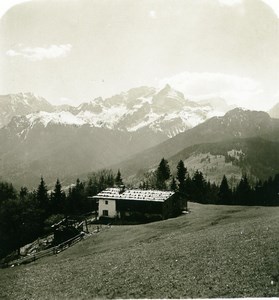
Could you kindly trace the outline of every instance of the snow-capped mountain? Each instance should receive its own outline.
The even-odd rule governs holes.
[[[54,111],[54,107],[43,98],[35,95],[31,93],[20,93],[18,94],[0,95],[0,128],[9,123],[12,118],[17,115],[26,115],[34,112],[41,111],[51,112]]]
[[[97,127],[104,127],[114,129],[126,130],[130,132],[137,131],[141,129],[150,129],[155,132],[160,132],[169,137],[175,136],[177,134],[195,126],[216,114],[212,107],[207,104],[198,104],[185,99],[183,94],[173,89],[167,84],[163,89],[159,90],[149,87],[141,87],[132,89],[127,92],[112,97],[107,99],[98,98],[91,102],[80,105],[73,113],[79,120],[81,119],[90,124]]]
[[[56,107],[52,106],[44,100],[45,109],[38,109],[40,108],[37,104],[31,112],[27,110],[17,110],[17,114],[25,115],[22,117],[17,117],[14,122],[29,124],[27,127],[32,127],[35,123],[40,123],[46,126],[49,124],[57,124],[81,126],[87,124],[93,127],[132,132],[148,130],[165,135],[167,137],[172,137],[179,133],[183,132],[203,122],[213,116],[225,114],[224,106],[218,109],[207,102],[203,103],[198,103],[187,100],[182,93],[177,91],[167,85],[162,89],[157,89],[150,87],[144,87],[134,88],[130,90],[106,99],[97,98],[88,103],[83,103],[77,107],[66,106],[60,107]],[[27,101],[27,96],[19,94],[18,103],[25,102],[29,103],[33,100],[33,96]]]

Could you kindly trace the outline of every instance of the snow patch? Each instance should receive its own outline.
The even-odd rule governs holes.
[[[50,113],[41,111],[41,112],[30,114],[26,116],[29,122],[33,125],[38,122],[42,123],[45,127],[50,123],[57,124],[73,125],[77,125],[81,126],[87,123],[85,121],[69,112],[61,111],[63,112],[58,112]]]

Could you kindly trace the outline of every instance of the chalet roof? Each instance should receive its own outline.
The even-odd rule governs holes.
[[[163,202],[169,198],[173,195],[174,195],[174,192],[168,191],[153,190],[127,189],[122,192],[121,193],[121,188],[107,188],[107,189],[101,192],[92,198],[99,199],[120,199],[124,200],[145,201],[152,201]]]

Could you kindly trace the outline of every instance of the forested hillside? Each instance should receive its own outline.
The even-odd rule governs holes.
[[[238,178],[245,174],[254,179],[255,182],[258,178],[262,180],[279,173],[279,142],[274,142],[259,138],[254,138],[242,139],[238,138],[238,139],[227,140],[216,143],[206,143],[192,146],[183,150],[177,154],[169,158],[170,165],[174,166],[178,160],[183,160],[189,169],[195,170],[198,169],[204,173],[207,179],[211,181],[220,182],[225,173],[228,179],[232,176]]]

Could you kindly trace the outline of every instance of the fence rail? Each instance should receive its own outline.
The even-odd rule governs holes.
[[[5,268],[19,265],[35,261],[36,260],[46,256],[53,255],[57,254],[63,251],[72,246],[81,240],[94,234],[108,229],[112,226],[110,224],[106,225],[101,225],[101,224],[96,227],[96,229],[87,235],[83,232],[82,232],[70,239],[58,245],[42,251],[28,255],[19,259],[4,263],[0,264],[0,268]]]
[[[84,235],[84,233],[80,233],[74,237],[58,245],[48,249],[35,253],[28,255],[27,256],[10,262],[4,263],[1,266],[2,268],[9,267],[31,262],[43,257],[59,253],[73,245],[83,239]]]

